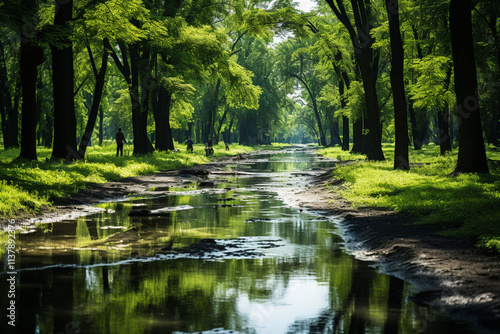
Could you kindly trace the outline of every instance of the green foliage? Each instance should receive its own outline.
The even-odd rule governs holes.
[[[124,177],[150,174],[160,171],[181,168],[209,162],[210,158],[205,157],[204,145],[195,145],[193,154],[189,154],[183,150],[179,152],[157,152],[144,156],[131,156],[131,149],[125,147],[123,157],[116,157],[115,144],[109,142],[101,147],[97,146],[88,147],[87,160],[70,164],[59,161],[48,160],[51,153],[50,149],[38,147],[39,161],[20,161],[14,160],[19,154],[18,150],[0,151],[0,218],[16,217],[16,215],[31,215],[51,206],[51,199],[69,197],[74,193],[86,188],[89,183],[103,183],[111,181],[116,181]],[[214,147],[216,157],[232,155],[251,151],[256,148],[237,145],[230,145],[230,151],[226,151],[223,143]]]
[[[456,164],[456,154],[445,156],[439,156],[439,146],[426,146],[420,151],[411,151],[410,159],[413,163],[410,171],[393,170],[392,161],[378,162],[359,162],[337,168],[334,172],[335,177],[346,181],[341,194],[353,204],[394,210],[414,218],[417,223],[435,225],[442,228],[444,234],[475,242],[484,247],[494,248],[499,246],[500,231],[498,205],[500,198],[500,166],[498,162],[500,155],[496,150],[489,149],[487,153],[492,162],[490,164],[491,175],[464,174],[457,176],[449,176]],[[340,153],[340,148],[319,151],[324,155],[334,157]],[[384,154],[391,156],[392,145],[384,145]],[[349,157],[340,156],[341,160]]]
[[[347,99],[347,103],[346,107],[343,112],[347,116],[355,120],[362,118],[363,112],[366,108],[366,101],[364,96],[364,92],[363,83],[359,81],[352,81],[349,88],[345,94]]]
[[[427,110],[435,108],[446,108],[455,103],[455,94],[451,92],[445,83],[446,82],[447,72],[451,65],[451,59],[448,57],[428,56],[421,60],[419,59],[414,59],[410,69],[419,75],[415,84],[410,84],[409,89],[415,108],[419,108]]]

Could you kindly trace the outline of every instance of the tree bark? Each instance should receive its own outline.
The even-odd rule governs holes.
[[[147,154],[155,151],[147,135],[147,110],[142,110],[143,91],[144,87],[141,87],[141,82],[139,76],[139,62],[140,58],[139,53],[138,44],[133,44],[129,46],[131,81],[131,85],[129,90],[132,106],[132,121],[133,127],[134,147],[133,154],[137,155]]]
[[[390,39],[392,60],[391,65],[391,71],[390,75],[393,94],[394,113],[395,121],[395,142],[394,169],[398,169],[409,170],[408,135],[407,110],[406,107],[406,95],[404,85],[404,53],[402,40],[400,31],[399,14],[399,0],[386,0],[386,6],[389,22]]]
[[[418,117],[417,112],[414,107],[411,101],[408,105],[409,114],[410,118],[410,122],[412,130],[413,142],[414,150],[421,150],[423,145],[426,138],[426,127],[423,123],[421,119],[423,117]],[[411,100],[411,98],[408,99]]]
[[[449,113],[448,106],[444,106],[441,110],[438,111],[438,123],[439,131],[438,138],[440,146],[440,155],[444,155],[448,152],[452,151],[450,135],[449,134]]]
[[[380,111],[376,87],[378,71],[379,56],[372,50],[373,39],[370,33],[371,28],[369,20],[371,16],[370,10],[362,0],[351,0],[354,17],[355,25],[351,23],[350,19],[342,0],[325,0],[332,10],[348,31],[355,51],[355,57],[361,73],[365,93],[366,107],[366,123],[367,127],[366,142],[366,154],[368,160],[380,161],[385,159],[382,149],[382,134],[380,120]]]
[[[321,116],[319,112],[316,99],[312,91],[309,86],[305,81],[304,79],[299,76],[295,74],[289,74],[293,77],[300,81],[306,89],[307,90],[313,104],[312,108],[314,113],[317,124],[318,125],[319,137],[320,142],[319,143],[321,146],[326,147],[327,145],[326,139],[321,120]]]
[[[229,105],[227,105],[224,110],[224,112],[220,120],[219,121],[218,127],[216,131],[215,142],[219,142],[220,140],[220,136],[222,127],[226,120],[227,116],[228,113],[230,109]]]
[[[21,134],[21,149],[19,157],[21,159],[37,160],[36,141],[36,120],[37,116],[36,93],[36,85],[38,73],[37,68],[37,47],[34,46],[31,41],[28,40],[21,43],[21,60],[20,58],[22,92],[23,96],[22,105]],[[35,1],[29,1],[34,5]]]
[[[153,152],[154,149],[147,135],[147,109],[143,113],[141,109],[142,100],[145,92],[141,92],[140,85],[138,64],[140,59],[138,46],[136,44],[132,44],[127,47],[124,43],[119,43],[119,47],[121,51],[121,57],[118,56],[108,41],[104,44],[111,52],[111,56],[123,76],[129,87],[129,95],[131,100],[132,112],[132,119],[134,143],[134,154],[145,154]],[[130,64],[128,60],[127,49],[128,49],[130,56]]]
[[[350,133],[349,128],[350,124],[349,123],[349,119],[347,116],[343,115],[342,117],[343,125],[343,131],[342,146],[342,150],[347,151],[349,150],[349,141]]]
[[[339,120],[333,115],[334,111],[332,110],[330,129],[330,146],[333,147],[342,143],[340,138],[339,127]]]
[[[159,86],[158,93],[158,100],[156,106],[156,123],[156,139],[155,146],[157,150],[161,151],[174,150],[174,145],[172,137],[171,127],[169,122],[172,94],[168,92],[165,88]]]
[[[473,45],[472,23],[471,16],[471,0],[451,0],[450,5],[450,30],[451,36],[455,78],[455,83],[457,106],[455,111],[457,115],[459,123],[459,150],[457,164],[454,173],[489,173],[486,155],[481,122],[476,69]]]
[[[358,119],[354,120],[353,125],[353,146],[351,152],[352,153],[361,153],[362,149],[363,133],[362,135],[363,127],[363,121],[361,117],[360,119]]]
[[[81,139],[78,153],[82,159],[85,155],[87,146],[90,141],[95,125],[99,111],[100,102],[102,98],[105,81],[108,57],[109,54],[105,46],[103,49],[103,53],[101,61],[101,66],[98,74],[93,60],[92,52],[88,46],[89,54],[91,61],[94,65],[94,74],[96,77],[96,83],[94,91],[92,104],[90,112],[85,131]]]
[[[15,147],[19,147],[18,136],[18,108],[13,107],[12,102],[12,95],[7,83],[8,78],[7,75],[7,68],[4,50],[2,43],[0,39],[0,111],[2,123],[2,131],[4,142],[4,148],[9,149]],[[16,95],[16,104],[18,99]]]
[[[34,45],[33,40],[34,36],[24,36],[21,31],[21,53],[20,62],[22,95],[23,93],[21,128],[21,150],[18,158],[23,159],[37,160],[36,143],[37,108],[36,99],[36,88],[38,72],[37,65],[41,62],[42,58],[41,49]],[[30,12],[36,12],[36,0],[23,0],[22,5]]]
[[[70,161],[80,158],[77,152],[76,135],[76,121],[73,90],[74,86],[73,51],[72,42],[65,32],[58,42],[64,44],[62,48],[52,45],[51,48],[52,55],[54,102],[54,140],[53,145],[52,158],[63,159]],[[67,24],[72,20],[73,0],[66,0],[56,4],[56,11],[54,24],[64,29],[67,29]]]
[[[350,85],[350,81],[348,76],[346,72],[341,70],[339,65],[334,62],[334,68],[336,73],[339,78],[338,83],[339,91],[339,95],[341,103],[341,108],[344,109],[347,104],[346,98],[344,95],[346,88],[349,89]],[[342,150],[347,151],[349,150],[349,136],[350,138],[349,129],[349,118],[343,114],[342,118],[343,126]],[[335,56],[335,61],[338,62],[342,59],[342,54],[338,51]]]
[[[208,115],[208,119],[203,132],[203,137],[202,139],[204,143],[207,143],[209,138],[215,139],[212,136],[214,129],[215,116],[219,105],[219,96],[221,81],[219,78],[214,88],[214,94],[208,106],[207,111]]]
[[[102,146],[104,134],[103,123],[104,114],[102,106],[100,106],[99,111],[99,146]]]

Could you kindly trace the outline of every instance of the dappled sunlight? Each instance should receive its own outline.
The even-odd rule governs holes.
[[[377,162],[366,162],[338,167],[332,174],[337,178],[346,181],[343,185],[340,193],[353,204],[394,210],[415,218],[417,223],[440,226],[448,234],[492,247],[498,243],[493,242],[489,243],[484,238],[494,239],[500,237],[500,226],[493,222],[498,221],[498,212],[497,207],[500,200],[500,169],[491,167],[491,174],[463,174],[455,176],[449,176],[456,164],[456,155],[440,156],[436,146],[424,146],[422,150],[410,152],[410,161],[415,163],[409,171],[394,170],[391,161]],[[500,154],[496,150],[488,149],[487,154],[494,160],[498,160]]]

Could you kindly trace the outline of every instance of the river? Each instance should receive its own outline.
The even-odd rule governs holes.
[[[283,154],[266,154],[225,167],[202,182],[187,182],[181,187],[159,185],[145,195],[129,197],[125,200],[97,204],[101,212],[88,216],[47,224],[38,224],[35,228],[16,235],[15,288],[15,328],[3,316],[0,325],[1,333],[221,333],[257,333],[262,334],[307,333],[469,333],[464,328],[437,311],[411,302],[416,289],[408,283],[380,273],[368,262],[359,261],[345,251],[344,244],[337,227],[340,218],[328,217],[290,207],[283,203],[280,193],[290,188],[305,186],[308,174],[314,173],[320,167],[328,167],[332,162],[318,159],[309,150],[289,149]],[[2,311],[8,308],[9,273],[7,252],[3,252],[1,266]]]

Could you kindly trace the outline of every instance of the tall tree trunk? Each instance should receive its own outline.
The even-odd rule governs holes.
[[[367,128],[368,124],[366,112],[366,110],[363,110],[362,133],[361,152],[362,154],[367,155],[368,147],[368,141],[370,140],[368,136],[369,129]]]
[[[326,147],[327,145],[325,133],[323,129],[321,118],[321,116],[319,112],[316,99],[312,91],[309,86],[305,81],[304,79],[297,75],[293,74],[290,75],[292,76],[301,82],[308,92],[309,95],[313,104],[312,108],[314,113],[318,128],[319,133],[320,145]]]
[[[234,122],[234,116],[232,116],[228,127],[224,132],[224,142],[228,144],[230,144],[232,143],[231,136],[231,132]]]
[[[54,141],[53,145],[52,158],[63,159],[70,161],[80,158],[77,152],[76,137],[76,121],[73,89],[74,89],[73,48],[68,33],[64,33],[58,42],[63,43],[64,47],[51,46],[53,74],[54,114]],[[73,0],[66,0],[56,4],[56,11],[54,24],[64,29],[68,29],[67,24],[72,21]]]
[[[363,129],[363,122],[362,118],[358,119],[355,119],[353,123],[353,146],[351,152],[352,153],[361,153],[362,149],[362,143],[363,133],[362,135]]]
[[[96,77],[96,83],[94,91],[92,104],[90,112],[85,131],[81,139],[78,153],[82,159],[85,157],[86,149],[91,138],[94,129],[98,114],[99,110],[100,103],[102,98],[105,81],[108,57],[109,54],[105,46],[103,49],[103,53],[101,61],[101,65],[100,69],[98,73],[94,63],[92,53],[88,45],[89,55],[93,64],[94,70],[94,74]]]
[[[36,48],[29,42],[25,43],[21,43],[21,59],[20,63],[21,71],[21,80],[23,96],[22,105],[21,136],[21,149],[19,158],[35,160],[37,159],[36,145],[36,95],[37,67],[36,58],[32,55],[36,53]]]
[[[171,127],[169,122],[172,94],[168,92],[165,88],[159,86],[158,91],[158,101],[156,105],[156,134],[156,139],[155,146],[157,150],[161,151],[174,150],[174,143],[173,143]]]
[[[44,143],[43,145],[47,148],[48,148],[52,147],[53,137],[53,118],[47,107],[46,111],[46,120],[47,126],[45,130],[44,139]]]
[[[339,128],[339,119],[334,116],[335,112],[332,107],[328,107],[327,110],[328,115],[329,113],[330,123],[330,146],[332,147],[337,145],[341,145],[340,133]]]
[[[7,149],[15,147],[19,147],[18,138],[18,109],[12,105],[12,94],[7,84],[8,80],[7,67],[3,45],[0,39],[0,110],[2,125],[2,131],[4,142],[4,148]],[[19,99],[16,95],[16,102],[17,104]]]
[[[339,89],[339,94],[341,102],[341,108],[344,109],[347,104],[347,100],[344,95],[346,87],[348,91],[350,87],[350,81],[348,76],[346,72],[340,70],[340,66],[334,65],[335,70],[340,79],[338,83]],[[343,114],[342,118],[343,124],[343,133],[342,146],[342,150],[347,151],[349,150],[349,118]],[[341,53],[339,51],[336,55],[336,61],[340,61],[342,57]]]
[[[406,97],[404,85],[404,53],[399,23],[399,0],[386,0],[386,6],[389,22],[389,26],[392,58],[390,75],[393,94],[393,98],[395,122],[395,144],[394,169],[400,169],[409,170],[408,135],[407,113],[406,104]]]
[[[438,138],[440,146],[440,155],[444,155],[448,152],[452,151],[450,135],[449,134],[449,109],[447,105],[438,111],[438,123],[439,131]]]
[[[410,119],[410,125],[411,123],[413,142],[414,150],[421,150],[423,145],[423,141],[424,139],[422,135],[422,131],[420,129],[421,127],[418,122],[417,118],[416,111],[413,105],[413,101],[412,103],[410,98],[410,103],[408,104]]]
[[[343,131],[342,146],[342,150],[347,151],[349,150],[349,141],[350,133],[349,129],[350,125],[349,123],[349,119],[347,116],[343,115],[342,117],[343,125]]]
[[[220,120],[219,119],[219,124],[216,132],[215,141],[219,143],[221,130],[225,122],[227,117],[227,115],[230,109],[229,105],[227,105],[224,110],[224,112]]]
[[[447,102],[445,105],[438,110],[438,129],[439,127],[438,139],[440,147],[440,154],[444,155],[448,152],[452,151],[450,135],[449,134],[449,107]],[[445,84],[447,91],[450,85],[451,79],[452,69],[450,66],[447,71],[447,75],[445,80]]]
[[[23,38],[21,45],[21,56],[20,60],[22,93],[23,93],[21,129],[21,149],[19,157],[21,159],[37,160],[36,144],[36,123],[37,115],[36,92],[36,86],[38,73],[37,66],[41,57],[41,50],[35,46],[32,40],[33,36],[29,36],[32,38]],[[22,5],[30,12],[36,11],[36,0],[23,0]]]
[[[357,64],[361,73],[365,93],[366,107],[366,128],[368,133],[366,135],[366,151],[367,159],[378,161],[385,159],[382,149],[382,135],[380,119],[380,111],[376,87],[376,83],[378,74],[379,56],[377,52],[372,49],[373,43],[373,38],[370,33],[371,25],[374,21],[371,13],[371,9],[369,1],[355,0],[351,0],[352,7],[355,25],[353,25],[342,0],[325,0],[337,17],[346,28],[349,33],[351,41],[355,50],[355,56]]]
[[[133,155],[140,155],[150,153],[154,151],[154,149],[147,134],[147,125],[146,120],[147,110],[142,110],[142,100],[143,94],[140,80],[139,75],[139,62],[140,58],[139,53],[138,44],[129,45],[131,78],[131,85],[129,90],[132,106],[132,119],[134,143]]]
[[[376,69],[372,69],[371,60],[363,49],[359,53],[357,57],[360,64],[360,69],[363,80],[363,84],[365,92],[366,106],[366,124],[365,129],[369,132],[365,135],[367,148],[366,153],[368,160],[380,161],[385,159],[382,149],[382,135],[380,119],[380,112],[376,87],[377,75]]]
[[[473,44],[472,24],[471,15],[471,0],[451,0],[450,5],[450,27],[455,78],[455,83],[457,106],[456,112],[459,122],[459,150],[457,164],[455,169],[455,173],[489,173],[485,149],[480,115],[479,98],[477,94],[477,77]]]
[[[221,81],[219,78],[214,88],[214,94],[211,101],[210,101],[207,109],[208,113],[208,120],[205,126],[203,138],[204,143],[207,143],[209,138],[215,139],[212,136],[214,129],[215,115],[216,115],[219,103],[219,96]]]
[[[100,106],[99,111],[99,146],[102,146],[104,133],[103,122],[104,114],[102,106]]]

